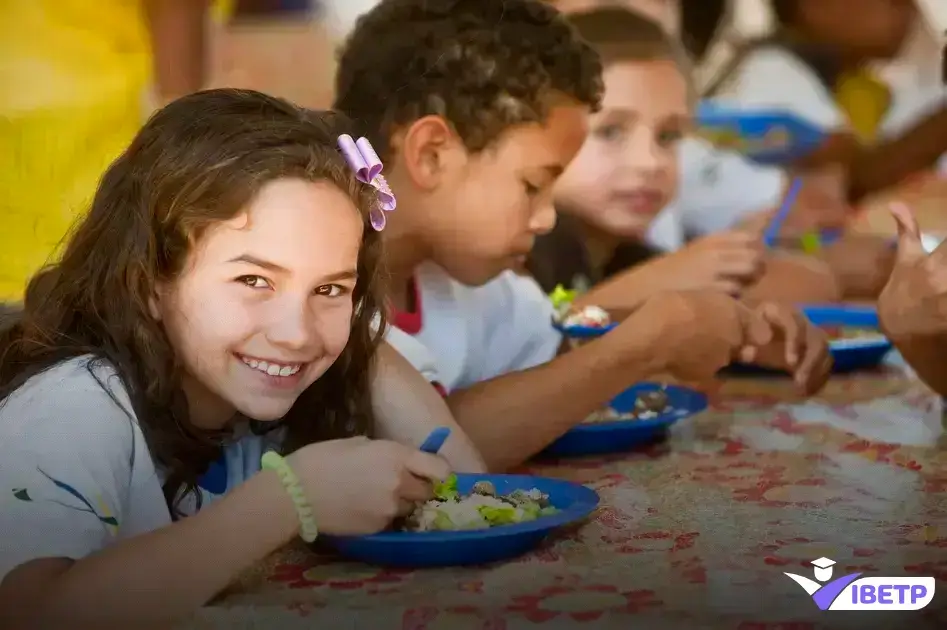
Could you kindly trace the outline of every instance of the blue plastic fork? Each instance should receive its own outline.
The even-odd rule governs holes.
[[[440,427],[433,430],[425,440],[420,447],[420,451],[431,454],[437,454],[449,436],[451,432],[450,428],[446,427]]]

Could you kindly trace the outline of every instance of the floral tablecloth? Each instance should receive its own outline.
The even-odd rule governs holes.
[[[712,409],[679,425],[668,442],[639,453],[531,464],[530,472],[583,482],[601,493],[601,509],[583,526],[560,534],[535,552],[506,563],[470,568],[407,571],[386,569],[317,556],[300,546],[279,552],[249,574],[193,621],[193,628],[387,628],[403,630],[468,629],[493,630],[583,628],[676,628],[726,630],[815,630],[823,628],[947,628],[947,439],[944,435],[941,401],[896,368],[833,380],[821,397],[799,401],[783,378],[728,380],[712,393]],[[938,578],[938,591],[931,605],[919,612],[820,612],[809,596],[782,572],[812,575],[811,561],[824,556],[836,560],[836,573],[860,571],[881,576],[924,575]]]

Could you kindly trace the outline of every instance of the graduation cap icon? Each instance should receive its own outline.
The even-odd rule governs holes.
[[[833,570],[833,566],[836,562],[826,557],[822,557],[810,562],[815,567],[814,571],[814,575],[817,580],[821,582],[825,582],[832,578]]]

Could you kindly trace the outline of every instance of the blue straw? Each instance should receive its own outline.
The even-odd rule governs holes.
[[[797,198],[803,182],[800,177],[793,178],[793,180],[785,198],[781,206],[774,216],[767,228],[764,234],[764,244],[771,249],[776,243],[783,225]]]

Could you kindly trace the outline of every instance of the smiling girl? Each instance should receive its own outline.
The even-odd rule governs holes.
[[[449,474],[450,464],[415,447],[433,427],[445,424],[455,430],[442,452],[454,468],[480,470],[482,463],[426,381],[392,350],[378,347],[385,323],[378,296],[379,235],[367,219],[378,198],[375,187],[359,182],[336,146],[344,123],[333,114],[307,112],[260,93],[217,89],[178,100],[156,114],[104,176],[87,218],[77,227],[60,262],[32,279],[20,319],[0,335],[0,530],[0,627],[161,627],[193,612],[245,569],[299,533],[361,534],[379,531],[414,501],[428,499],[431,481]]]

